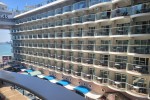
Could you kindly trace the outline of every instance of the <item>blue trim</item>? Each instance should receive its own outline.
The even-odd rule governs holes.
[[[56,84],[63,86],[65,86],[69,84],[70,84],[70,82],[66,80],[60,80],[62,81],[58,81]]]
[[[53,76],[45,76],[44,78],[48,80],[52,80],[56,78]]]
[[[26,69],[28,70],[23,71],[29,73],[34,71],[30,69]]]
[[[74,90],[78,91],[84,94],[89,93],[87,92],[92,91],[90,89],[84,86],[78,86],[74,88]]]

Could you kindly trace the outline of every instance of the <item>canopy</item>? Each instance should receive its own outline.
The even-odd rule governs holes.
[[[25,72],[29,73],[34,71],[30,69],[26,69],[28,70],[25,70]]]
[[[58,81],[56,84],[63,86],[65,86],[69,84],[70,84],[70,82],[66,80],[60,80],[62,81]]]
[[[34,76],[42,74],[40,71],[35,71],[28,73],[32,76]]]
[[[51,80],[55,79],[55,77],[53,76],[45,76],[44,79]]]
[[[89,93],[87,92],[92,91],[88,88],[83,86],[78,86],[73,89],[77,91],[78,91],[84,94]]]

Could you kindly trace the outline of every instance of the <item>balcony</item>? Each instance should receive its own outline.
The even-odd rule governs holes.
[[[99,20],[110,19],[111,12],[109,11],[104,11],[106,12],[101,12],[96,14],[96,20]]]
[[[50,34],[50,38],[55,38],[55,34]]]
[[[63,7],[63,13],[71,12],[72,10],[72,5],[67,6]]]
[[[56,55],[56,59],[62,60],[63,59],[63,55]]]
[[[55,54],[51,54],[50,57],[51,58],[55,58]]]
[[[109,61],[109,68],[111,68],[121,70],[126,70],[126,63],[128,62],[119,62]]]
[[[72,35],[72,32],[68,31],[70,32],[64,32],[63,35],[64,33],[63,37],[66,38],[68,37],[69,39]]]
[[[108,84],[108,78],[101,77],[99,76],[93,75],[93,81],[100,84]]]
[[[62,49],[63,47],[64,46],[60,43],[58,44],[56,44],[56,48]]]
[[[79,57],[74,57],[71,59],[75,62],[77,62],[81,63],[81,59],[83,58]]]
[[[55,23],[53,22],[51,22],[47,25],[50,27],[54,27],[55,25]]]
[[[55,48],[55,44],[49,44],[49,48]]]
[[[92,6],[97,4],[106,2],[110,2],[112,0],[90,0],[89,5]]]
[[[110,29],[111,28],[99,28],[101,29],[96,29],[95,32],[95,36],[109,36],[110,32],[111,32]]]
[[[56,71],[59,72],[63,72],[63,67],[56,67]]]
[[[89,14],[91,15],[87,15],[83,16],[83,22],[86,22],[95,21],[95,14]]]
[[[69,17],[68,19],[64,19],[63,21],[63,25],[68,25],[72,24],[72,21]]]
[[[81,10],[87,7],[86,5],[86,1],[82,1],[80,2],[76,2],[78,3],[73,4],[73,9],[74,11],[79,10]]]
[[[71,44],[64,44],[64,49],[71,49]]]
[[[64,68],[64,73],[67,74],[71,74],[71,69],[67,68]]]
[[[59,20],[55,22],[55,26],[62,26],[62,20]]]
[[[93,79],[93,75],[92,74],[88,74],[83,72],[81,72],[81,77],[87,80],[92,80]]]
[[[89,44],[87,45],[83,45],[83,50],[89,50],[93,51],[94,49],[94,44]]]
[[[94,59],[94,64],[100,66],[104,67],[108,67],[108,60],[102,60]]]
[[[56,66],[48,66],[51,70],[55,70],[56,68]]]
[[[114,33],[111,35],[128,35],[131,31],[131,30],[129,26],[125,26],[123,27],[116,27],[111,29],[113,30],[110,30]]]
[[[96,47],[95,51],[97,51],[108,52],[109,50],[109,44],[100,44],[102,45],[98,45],[94,46]]]
[[[144,24],[142,25],[135,25],[132,27],[133,31],[132,34],[141,34],[143,37],[143,34],[150,34],[150,25],[148,24]]]
[[[71,72],[73,76],[77,76],[77,77],[81,76],[81,71],[77,70],[79,71],[71,70]]]
[[[74,31],[72,38],[73,37],[82,37],[83,32],[79,31]]]
[[[130,52],[129,50],[130,53],[143,54],[150,54],[150,45],[130,45]]]
[[[82,58],[82,62],[86,64],[93,64],[93,58]]]
[[[150,11],[150,6],[149,8],[150,3],[142,3],[144,4],[140,4],[133,6],[132,7],[132,15],[138,14],[149,13]]]
[[[72,20],[72,24],[76,24],[84,22],[82,20],[83,17],[81,16],[79,17],[74,17]]]
[[[73,49],[76,50],[82,50],[82,45],[74,44],[73,45]]]
[[[117,17],[126,16],[130,16],[131,14],[131,8],[130,7],[126,7],[124,8],[119,8],[112,11],[111,16],[112,18]]]
[[[128,63],[127,70],[133,73],[147,74],[149,74],[148,67],[150,66],[146,65],[132,64]]]
[[[84,31],[82,36],[94,36],[94,34],[95,30],[88,30]]]
[[[127,84],[127,90],[129,94],[130,92],[130,94],[135,96],[135,95],[139,97],[146,98],[147,98],[149,90],[148,89],[146,86],[139,86],[135,84],[131,85],[132,84]],[[146,85],[145,83],[144,85]]]
[[[118,89],[125,90],[126,86],[126,82],[123,82],[119,80],[114,80],[116,81],[112,80],[109,79],[109,85],[114,88]]]
[[[55,38],[62,38],[63,37],[63,33],[56,33],[55,36],[56,34]]]
[[[72,61],[72,56],[64,56],[64,60],[71,61]]]
[[[113,46],[115,45],[111,46],[111,52],[117,52],[122,53],[126,53],[127,51],[128,46],[120,46],[122,45],[118,46]]]
[[[63,14],[61,13],[63,12],[62,8],[59,8],[55,10],[55,15]]]

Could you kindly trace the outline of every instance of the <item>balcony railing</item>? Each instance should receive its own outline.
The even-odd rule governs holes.
[[[78,62],[81,63],[82,58],[80,57],[72,57],[72,59],[74,62]]]
[[[126,82],[117,81],[116,79],[116,81],[112,80],[109,79],[109,85],[115,88],[124,89],[126,88]]]
[[[150,6],[149,8],[150,3],[142,3],[144,4],[140,4],[133,6],[132,7],[132,12],[133,16],[135,14],[147,13],[150,12]]]
[[[73,5],[73,10],[79,10],[87,7],[86,2],[87,1],[80,1],[82,2],[78,2],[74,4]]]
[[[83,22],[95,21],[95,14],[89,14],[91,15],[87,15],[83,16]]]
[[[81,72],[81,77],[88,80],[92,80],[93,79],[93,75],[92,74],[88,74],[83,72]]]
[[[62,8],[59,8],[55,10],[55,15],[62,14],[63,10],[62,12]]]
[[[109,61],[109,67],[111,68],[115,68],[121,70],[126,70],[126,63],[128,62],[119,62]]]
[[[112,11],[111,16],[112,18],[117,17],[123,16],[127,16],[131,15],[131,8],[129,7],[125,7],[127,8],[118,8]]]
[[[132,64],[128,63],[127,70],[132,72],[144,74],[149,74],[148,68],[150,67],[147,65],[146,65]]]
[[[72,11],[72,5],[67,6],[63,7],[63,13],[69,12]]]
[[[62,20],[59,20],[55,22],[55,26],[62,26]]]
[[[127,50],[128,46],[126,45],[117,45],[119,46],[115,45],[117,46],[114,45],[112,46],[111,47],[111,51],[114,52],[127,52]]]
[[[64,73],[67,74],[71,74],[71,69],[65,68],[64,69]]]
[[[72,60],[72,56],[64,56],[64,60],[72,61],[70,60]]]
[[[112,0],[90,0],[89,4],[90,3],[89,5],[91,6],[97,4],[106,2],[110,2]]]
[[[94,44],[86,44],[88,45],[83,45],[83,50],[92,50],[93,52],[94,48]]]
[[[108,60],[102,60],[94,59],[94,64],[97,65],[101,65],[103,67],[108,67]]]
[[[64,49],[71,49],[71,44],[64,44]]]
[[[130,45],[130,51],[128,52],[132,53],[143,54],[150,54],[150,45]]]
[[[88,31],[84,31],[82,36],[94,36],[94,34],[95,30],[86,30]]]
[[[56,55],[56,59],[62,60],[63,59],[63,55],[59,54],[61,55]]]
[[[82,37],[83,32],[79,31],[75,31],[75,33],[74,31],[72,37]]]
[[[104,11],[106,12],[101,12],[96,14],[96,20],[109,19],[111,14],[111,12],[109,11]]]
[[[93,58],[82,58],[82,62],[88,64],[93,64]]]
[[[136,25],[132,26],[133,31],[130,33],[135,34],[150,34],[150,25],[148,24],[144,24],[142,25]]]
[[[77,76],[81,76],[81,71],[79,71],[71,70],[72,75]]]
[[[100,84],[107,84],[108,82],[108,78],[105,78],[93,75],[93,81]]]
[[[149,90],[145,87],[136,86],[129,84],[127,84],[127,91],[130,91],[131,93],[143,96],[148,96],[148,94]]]
[[[69,17],[68,19],[64,19],[63,21],[63,25],[68,25],[72,24],[72,21]]]
[[[81,16],[79,17],[74,17],[72,20],[72,24],[80,23],[84,22],[82,20],[83,17]]]
[[[74,50],[82,50],[82,45],[74,44],[73,47]]]
[[[109,50],[109,44],[100,44],[102,45],[98,45],[94,46],[96,47],[95,51],[103,51],[108,52]]]
[[[95,36],[108,36],[109,35],[111,31],[110,32],[110,28],[99,28],[101,29],[96,29],[95,32]]]
[[[111,35],[128,35],[131,31],[130,27],[129,26],[125,26],[123,27],[116,27],[111,29],[113,30],[111,30],[114,34]]]

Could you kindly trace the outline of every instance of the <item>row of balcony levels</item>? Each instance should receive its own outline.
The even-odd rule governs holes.
[[[124,90],[132,93],[133,94],[141,95],[142,97],[144,96],[148,96],[150,94],[149,91],[148,82],[150,81],[146,78],[139,77],[132,75],[134,76],[127,76],[126,74],[116,73],[118,72],[112,73],[112,71],[98,70],[98,69],[86,67],[80,66],[75,67],[71,65],[70,66],[66,66],[62,64],[63,65],[49,64],[51,65],[46,65],[44,66],[46,67],[54,72],[58,72],[68,76],[68,75],[85,80],[99,84],[107,86],[112,89],[119,90],[117,89],[121,89],[118,91],[122,91]],[[31,64],[33,64],[36,66],[42,66],[44,65],[43,63],[39,63],[37,62],[31,61],[32,63],[28,60],[22,59],[16,59],[16,60],[24,62]]]
[[[149,58],[147,58],[133,57],[129,62],[130,57],[124,56],[119,56],[99,55],[99,54],[91,56],[93,54],[88,54],[76,53],[73,54],[69,53],[48,53],[27,51],[19,51],[15,50],[14,53],[14,54],[21,55],[25,55],[29,57],[35,57],[40,58],[42,57],[50,59],[55,61],[56,60],[63,61],[67,61],[75,63],[80,63],[85,64],[90,66],[94,65],[99,67],[102,68],[109,68],[118,70],[123,71],[127,71],[134,72],[138,74],[149,74]],[[45,62],[44,60],[43,62]]]
[[[141,24],[141,25],[125,26],[112,27],[112,29],[109,25],[107,26],[102,26],[101,28],[97,29],[94,28],[96,27],[89,27],[89,29],[87,30],[83,30],[83,28],[78,28],[77,31],[73,31],[71,28],[69,31],[60,30],[59,33],[57,29],[57,31],[49,32],[45,33],[45,32],[42,33],[41,31],[39,34],[39,32],[32,34],[34,33],[24,34],[14,34],[12,38],[14,40],[31,39],[43,39],[47,38],[45,39],[56,38],[68,38],[79,37],[83,37],[90,36],[88,37],[95,36],[106,36],[121,35],[119,36],[127,35],[146,34],[150,34],[150,24]]]
[[[150,3],[142,3],[144,4],[140,4],[129,7],[117,8],[109,12],[103,12],[101,13],[88,15],[84,16],[83,20],[80,20],[83,18],[75,18],[74,22],[77,21],[75,22],[80,22],[93,21],[101,19],[106,19],[111,17],[112,18],[122,16],[128,16],[142,13],[146,13],[150,12],[150,6],[149,8]],[[40,19],[47,18],[52,17],[50,16],[55,16],[70,12],[77,10],[81,10],[87,8],[88,8],[88,6],[86,2],[87,1],[80,1],[82,2],[78,2],[72,5],[66,6],[62,8],[59,8],[55,10],[53,10],[39,14],[29,17],[21,19],[16,20],[17,25],[18,24],[22,23],[29,22]],[[89,5],[91,6],[95,4],[106,2],[110,2],[112,0],[90,0],[90,4]],[[66,24],[69,23],[68,19],[67,21],[66,19]]]
[[[65,43],[61,42],[55,43],[46,43],[48,42],[43,43],[45,42],[41,43],[43,42],[37,43],[39,42],[33,43],[20,43],[14,42],[12,46],[15,48],[16,47],[24,47],[29,48],[46,49],[62,49],[79,50],[95,51],[108,52],[112,52],[129,53],[146,54],[150,54],[150,40],[136,40],[130,41],[131,43],[130,45],[128,40],[116,40],[115,43],[111,43],[110,40],[101,40],[100,42],[96,43],[93,41],[87,41],[87,43],[83,43],[83,41],[78,41],[77,44],[73,44],[72,42]]]

